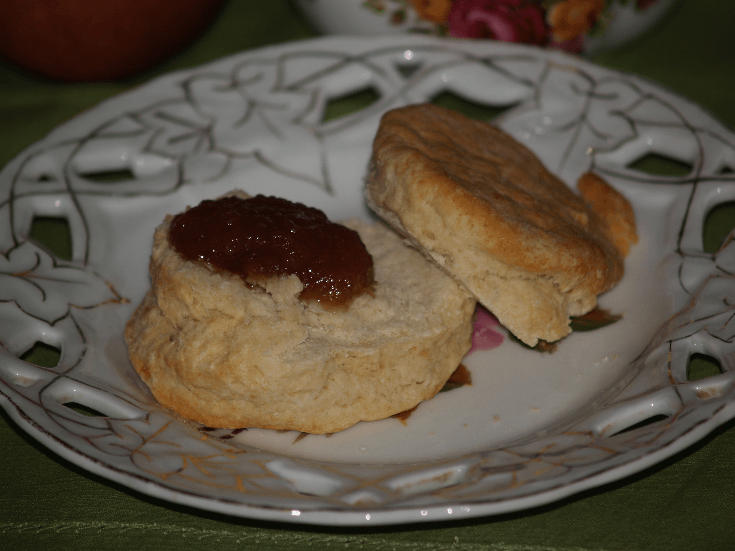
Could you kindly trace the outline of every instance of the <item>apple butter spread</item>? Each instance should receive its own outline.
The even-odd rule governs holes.
[[[275,276],[296,275],[304,286],[299,298],[306,301],[315,300],[330,306],[348,305],[355,297],[370,289],[373,282],[373,261],[357,233],[347,227],[330,222],[320,210],[279,198],[259,196],[247,198],[229,196],[214,200],[205,200],[197,206],[174,217],[170,226],[169,241],[174,248],[185,260],[206,262],[216,270],[225,270],[240,276],[248,284]]]

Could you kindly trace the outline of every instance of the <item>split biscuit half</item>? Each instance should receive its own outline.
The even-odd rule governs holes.
[[[624,274],[623,259],[632,243],[637,241],[633,211],[627,200],[598,176],[586,175],[581,189],[588,197],[577,195],[563,182],[549,171],[530,150],[492,124],[473,120],[449,109],[423,103],[386,112],[376,134],[365,193],[370,207],[433,261],[468,289],[506,328],[531,347],[541,340],[553,342],[570,333],[570,317],[584,314],[595,308],[598,295],[614,286]]]

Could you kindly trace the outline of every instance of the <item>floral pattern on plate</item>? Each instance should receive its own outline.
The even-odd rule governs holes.
[[[459,38],[486,39],[531,44],[591,55],[603,50],[617,47],[636,38],[653,27],[670,8],[675,0],[299,0],[299,6],[321,32],[336,34],[353,34],[362,35],[399,32],[422,33]]]

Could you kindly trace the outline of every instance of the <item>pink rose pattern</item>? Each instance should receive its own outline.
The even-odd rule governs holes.
[[[541,0],[453,0],[447,23],[448,34],[453,37],[494,39],[502,41],[528,43],[561,49],[576,53],[581,52],[584,46],[584,35],[582,34],[566,42],[559,42],[552,39],[551,32],[546,16],[546,7],[553,2]],[[659,0],[636,0],[636,8],[644,11]]]
[[[500,346],[504,340],[504,336],[493,328],[499,326],[499,322],[495,316],[482,306],[478,304],[475,315],[474,330],[472,340],[472,346],[468,353],[469,354],[477,350],[490,350]]]
[[[544,19],[544,10],[540,5],[524,0],[455,0],[452,4],[449,16],[449,32],[450,36],[461,38],[490,38],[510,42],[521,42],[541,45],[546,41],[547,31]]]

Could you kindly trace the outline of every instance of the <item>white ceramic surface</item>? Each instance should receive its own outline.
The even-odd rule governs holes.
[[[66,123],[11,161],[0,176],[0,403],[23,429],[60,455],[90,471],[146,494],[195,507],[244,517],[318,524],[372,525],[475,517],[530,508],[633,474],[687,447],[735,415],[735,277],[735,242],[730,238],[716,255],[703,252],[701,229],[705,215],[717,204],[735,200],[735,135],[701,108],[645,80],[605,69],[564,54],[510,44],[398,36],[390,38],[334,38],[287,44],[241,54],[196,69],[172,74],[108,101]],[[570,335],[553,354],[539,354],[507,339],[495,350],[473,352],[464,360],[474,382],[423,403],[404,424],[395,419],[361,424],[330,437],[256,430],[210,430],[183,422],[159,408],[130,366],[122,336],[123,325],[149,286],[146,270],[153,230],[165,215],[237,187],[256,193],[282,196],[321,208],[332,218],[371,217],[361,193],[372,138],[381,114],[391,107],[430,100],[445,91],[481,104],[508,107],[498,123],[534,150],[551,169],[571,184],[584,170],[595,169],[631,199],[639,224],[640,242],[631,252],[621,284],[601,298],[601,306],[625,315],[621,321],[597,331]],[[26,237],[35,216],[64,216],[72,229],[73,262],[60,260]],[[692,166],[682,177],[652,176],[629,166],[652,152]],[[377,100],[354,113],[323,122],[329,102],[366,89],[372,89]],[[62,349],[58,366],[44,370],[18,358],[39,340]],[[687,381],[688,358],[700,352],[718,359],[724,373],[698,381]],[[72,401],[104,414],[90,418],[63,406]],[[657,414],[666,418],[632,431],[620,432]],[[128,169],[123,179],[97,177]]]

